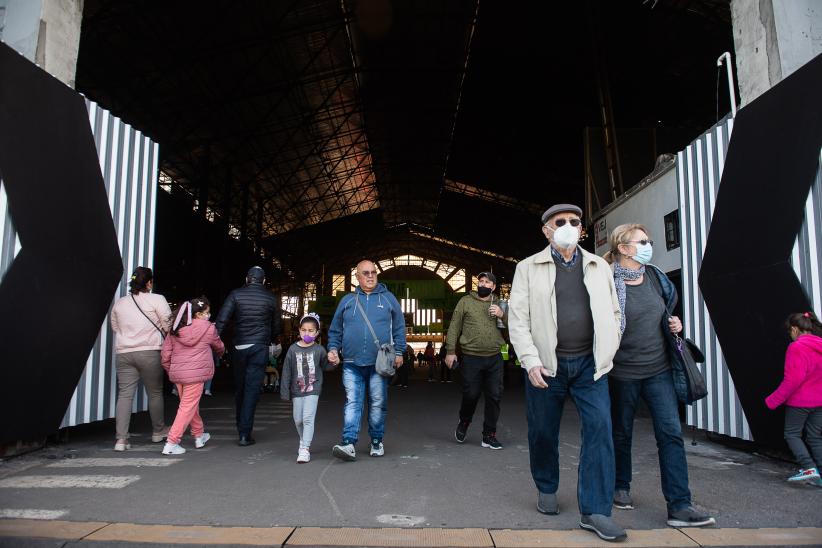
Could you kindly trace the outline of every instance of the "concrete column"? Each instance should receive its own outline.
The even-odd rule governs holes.
[[[822,52],[822,3],[817,0],[732,0],[731,8],[738,83],[742,105],[749,103],[810,60]]]
[[[0,0],[0,39],[67,85],[74,89],[84,0]]]

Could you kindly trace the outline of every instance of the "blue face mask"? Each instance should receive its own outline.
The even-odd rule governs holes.
[[[645,265],[649,263],[653,255],[653,246],[649,243],[647,244],[638,244],[635,246],[637,250],[635,255],[633,257],[634,260],[643,265]]]

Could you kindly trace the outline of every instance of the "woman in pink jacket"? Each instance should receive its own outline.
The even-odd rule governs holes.
[[[224,345],[217,333],[215,326],[210,321],[210,305],[208,300],[203,296],[183,303],[178,312],[170,334],[165,340],[161,352],[162,366],[168,372],[169,378],[176,385],[180,400],[179,407],[162,453],[167,455],[185,453],[185,449],[179,445],[185,431],[190,423],[192,435],[195,439],[195,448],[202,448],[211,436],[204,431],[204,425],[199,413],[199,404],[203,391],[204,383],[214,376],[214,362],[212,351],[222,356],[224,349]]]
[[[798,473],[788,478],[790,482],[808,481],[822,487],[819,470],[822,465],[822,325],[811,311],[789,315],[786,326],[793,341],[789,346],[786,355],[784,379],[776,391],[766,398],[766,405],[772,410],[784,403],[786,404],[784,437],[801,467]],[[802,435],[804,429],[807,446],[803,443]]]

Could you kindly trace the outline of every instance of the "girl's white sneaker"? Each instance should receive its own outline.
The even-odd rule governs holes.
[[[195,448],[201,448],[205,446],[206,442],[208,442],[210,438],[210,434],[206,432],[205,432],[200,436],[195,438]]]
[[[308,448],[300,448],[298,452],[298,456],[296,462],[299,463],[308,463],[310,460],[310,452]]]
[[[162,454],[167,455],[175,455],[184,454],[187,450],[178,444],[175,444],[167,442],[166,443],[162,451]]]

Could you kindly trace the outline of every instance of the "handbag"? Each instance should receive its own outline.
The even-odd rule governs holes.
[[[682,338],[677,334],[673,334],[674,340],[674,349],[681,365],[687,392],[684,403],[691,404],[706,397],[708,393],[706,381],[697,364],[705,362],[705,356],[699,347],[690,339]],[[652,270],[650,277],[662,299],[669,317],[672,316],[672,312],[664,301],[664,297],[659,281],[656,277],[656,272]]]
[[[394,367],[395,349],[393,342],[381,344],[364,310],[355,296],[356,303],[359,310],[365,321],[377,347],[377,354],[375,364],[375,369],[380,376],[387,377],[393,377],[396,371]]]
[[[697,364],[704,362],[704,355],[697,345],[692,340],[680,338],[678,334],[674,334],[675,339],[676,351],[679,353],[684,370],[688,393],[688,399],[687,403],[692,403],[706,397],[708,393],[706,382]]]

